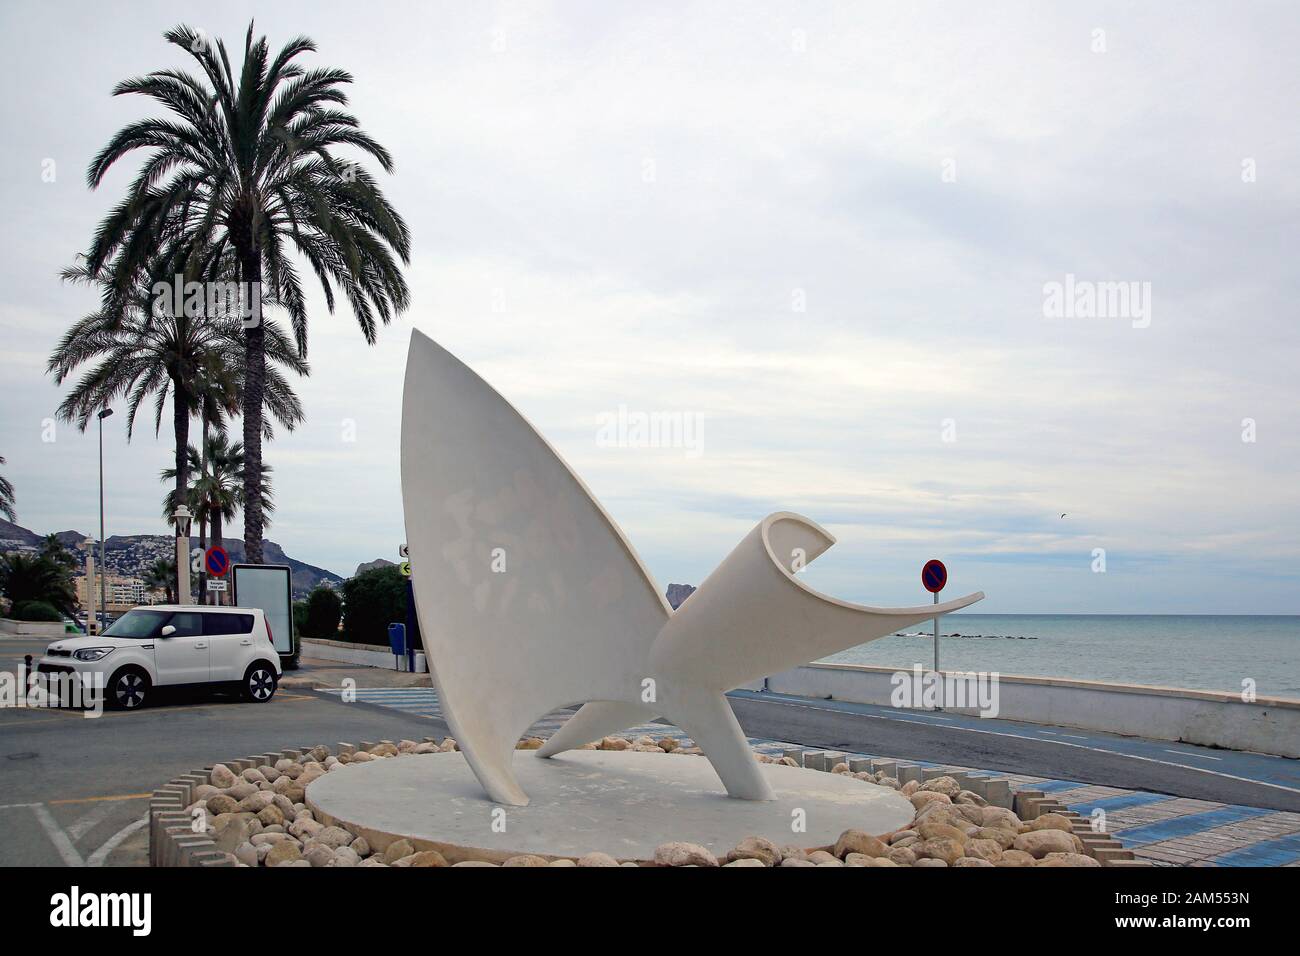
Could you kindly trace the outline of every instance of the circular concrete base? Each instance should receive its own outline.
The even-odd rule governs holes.
[[[598,850],[621,860],[651,860],[655,847],[669,841],[691,841],[723,855],[747,835],[763,836],[780,845],[793,844],[809,848],[833,843],[844,829],[854,828],[878,835],[906,826],[914,818],[913,804],[895,791],[842,775],[775,764],[761,764],[778,798],[772,802],[729,799],[708,760],[697,756],[620,751],[573,751],[548,759],[537,758],[533,751],[518,751],[513,762],[518,781],[531,800],[527,807],[501,807],[488,799],[460,752],[397,757],[354,765],[318,778],[309,785],[305,800],[319,821],[346,827],[380,850],[398,838],[408,838],[417,849],[438,849],[451,863],[466,859],[501,860],[524,852],[549,857],[575,857]],[[791,829],[799,809],[807,832]]]

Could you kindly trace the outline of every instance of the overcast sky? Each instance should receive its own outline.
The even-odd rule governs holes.
[[[413,231],[412,308],[368,349],[346,305],[330,316],[317,288],[309,298],[311,379],[297,383],[309,420],[267,447],[279,507],[267,535],[296,557],[349,575],[362,560],[395,558],[403,537],[398,465],[401,382],[410,328],[422,329],[478,370],[550,439],[614,515],[661,584],[699,581],[761,517],[794,509],[829,527],[840,543],[808,571],[810,584],[847,598],[892,605],[923,600],[918,569],[931,556],[948,561],[951,594],[986,590],[985,612],[1300,612],[1300,475],[1297,76],[1300,16],[1293,4],[1176,2],[1132,4],[640,4],[4,3],[0,45],[11,92],[0,101],[0,198],[5,214],[0,279],[0,445],[23,525],[39,532],[97,527],[95,436],[60,423],[53,443],[42,432],[62,395],[42,369],[61,332],[93,305],[93,294],[57,281],[136,170],[128,160],[93,194],[83,179],[88,161],[119,127],[154,110],[145,99],[108,96],[121,78],[190,62],[160,34],[182,21],[239,48],[250,16],[275,47],[302,31],[320,46],[308,62],[352,71],[352,109],[398,163],[382,185]],[[161,533],[159,471],[171,462],[171,435],[144,421],[128,446],[120,407],[105,431],[108,533]],[[602,414],[619,409],[686,415],[700,430],[698,448],[611,447],[597,439]],[[1075,281],[1136,283],[1127,314],[1047,316],[1045,286]]]

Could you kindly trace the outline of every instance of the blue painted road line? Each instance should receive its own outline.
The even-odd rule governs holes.
[[[1226,806],[1219,809],[1183,815],[1166,820],[1112,831],[1112,835],[1126,847],[1139,846],[1191,835],[1210,829],[1246,819],[1269,815],[1278,811],[1238,806]]]
[[[1264,841],[1226,853],[1212,859],[1211,863],[1218,866],[1281,866],[1300,860],[1300,834],[1292,834],[1278,839]]]
[[[1086,817],[1091,815],[1094,810],[1099,809],[1109,812],[1168,801],[1174,798],[1166,794],[1151,793],[1138,791],[1082,803],[1066,803],[1067,807]],[[1034,785],[1033,789],[1042,789],[1041,785]]]
[[[1031,788],[1045,793],[1044,794],[1071,790],[1087,786],[1085,783],[1073,781],[1055,780],[1034,784]]]

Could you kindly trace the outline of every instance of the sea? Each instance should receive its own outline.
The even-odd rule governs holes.
[[[1252,680],[1256,695],[1300,699],[1300,616],[1146,615],[998,615],[958,613],[940,619],[940,669],[1142,684],[1241,693]],[[824,659],[831,662],[909,668],[916,663],[933,667],[933,624],[929,622]]]

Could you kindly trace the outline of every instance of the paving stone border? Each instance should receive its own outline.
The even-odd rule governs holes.
[[[854,758],[832,752],[787,748],[780,758],[758,755],[759,760],[774,760],[809,769],[857,775],[866,780],[871,776],[890,778],[903,787],[914,781],[921,785],[941,777],[951,778],[963,790],[976,794],[988,806],[1009,809],[1027,824],[1050,812],[1067,819],[1071,833],[1082,843],[1083,853],[1103,866],[1150,866],[1150,862],[1134,859],[1133,852],[1106,833],[1094,832],[1089,821],[1041,791],[1027,790],[1012,792],[1006,779],[873,758]],[[177,776],[153,792],[149,806],[149,864],[161,867],[239,867],[233,854],[220,849],[205,821],[200,828],[187,808],[194,804],[197,787],[214,784],[213,773],[218,763]],[[449,737],[441,743],[429,736],[422,741],[338,743],[333,750],[322,744],[225,760],[221,764],[237,777],[246,770],[264,768],[286,759],[301,763],[307,757],[321,762],[331,757],[346,761],[360,753],[371,760],[373,750],[381,750],[384,757],[418,753],[427,754],[455,751],[455,743]],[[605,738],[599,749],[652,749],[620,738]],[[542,741],[528,737],[518,743],[519,749],[536,749]],[[539,864],[572,865],[572,860],[554,861],[538,857]],[[699,753],[698,748],[679,747],[671,747],[679,753]],[[810,854],[831,852],[831,846],[806,850]],[[695,845],[665,842],[665,846],[691,847]],[[606,747],[612,739],[618,746]]]

